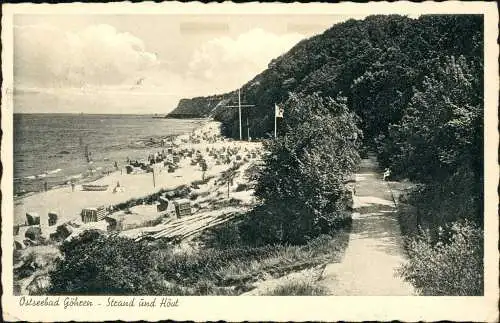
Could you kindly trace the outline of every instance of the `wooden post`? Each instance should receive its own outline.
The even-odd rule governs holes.
[[[155,187],[155,169],[154,164],[152,169],[153,181],[153,187]]]
[[[242,126],[241,109],[241,92],[239,88],[238,90],[238,98],[239,116],[239,128],[240,142],[242,139]]]
[[[225,107],[235,108],[236,106],[238,109],[239,129],[239,134],[240,142],[242,139],[242,108],[245,107],[253,107],[256,105],[246,105],[248,104],[242,105],[241,102],[241,91],[242,90],[238,89],[238,105],[226,105]],[[248,126],[248,115],[247,117],[247,128]],[[249,129],[248,131],[248,136],[249,134]]]
[[[248,117],[249,111],[247,111],[246,121],[247,127],[247,140],[250,141],[250,133],[249,124]]]

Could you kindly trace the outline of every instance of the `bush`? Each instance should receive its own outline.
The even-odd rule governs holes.
[[[429,184],[420,184],[408,190],[400,196],[398,205],[399,221],[402,233],[409,237],[419,234],[419,228],[428,230],[434,240],[438,234],[439,227],[445,227],[454,222],[467,220],[473,223],[479,227],[483,227],[482,193],[478,193],[481,189],[476,186],[483,185],[471,176],[461,176],[458,174],[448,179],[437,183]]]
[[[249,212],[246,218],[241,222],[239,230],[242,243],[247,245],[256,246],[269,245],[281,243],[283,240],[283,229],[279,220],[275,219],[275,214],[279,214],[279,210],[273,210],[271,206],[258,206]]]
[[[483,262],[484,246],[483,231],[467,221],[457,222],[444,229],[440,229],[438,235],[435,240],[428,231],[422,231],[417,237],[410,239],[408,244],[409,262],[400,268],[400,275],[409,282],[423,295],[474,296],[483,295],[484,266]]]
[[[146,294],[161,287],[162,280],[155,269],[155,263],[151,256],[153,248],[145,243],[135,243],[132,249],[130,239],[115,237],[107,237],[96,231],[86,231],[78,238],[62,244],[60,248],[64,259],[56,261],[56,268],[49,274],[52,285],[48,291],[49,294],[76,294],[97,295],[104,294],[127,295]]]
[[[196,252],[176,252],[168,242],[161,240],[150,242],[134,242],[129,239],[112,236],[106,236],[96,231],[87,231],[79,237],[64,243],[60,247],[63,258],[57,261],[50,273],[52,285],[47,292],[48,294],[107,295],[231,295],[243,293],[248,290],[251,283],[269,276],[279,277],[295,271],[313,267],[323,263],[340,261],[348,242],[348,233],[339,231],[335,236],[321,236],[302,246],[270,245],[256,247],[239,244],[233,235],[235,231],[232,226],[228,225],[225,237],[218,241],[224,249],[212,248],[204,248]]]
[[[359,160],[358,149],[362,135],[356,124],[358,120],[354,114],[347,109],[345,98],[324,98],[317,94],[305,96],[291,94],[290,99],[284,104],[286,113],[284,120],[286,134],[273,141],[267,142],[265,147],[271,152],[263,158],[264,166],[260,172],[254,193],[263,203],[263,208],[257,212],[261,219],[265,218],[266,225],[276,231],[279,242],[295,244],[302,244],[314,237],[327,232],[343,222],[348,205],[346,197],[350,195],[344,183],[358,165]]]

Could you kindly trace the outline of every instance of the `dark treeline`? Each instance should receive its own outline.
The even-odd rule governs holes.
[[[389,124],[399,122],[414,93],[414,87],[421,87],[425,77],[430,75],[438,62],[446,57],[455,57],[464,56],[466,60],[474,64],[482,64],[482,16],[464,15],[423,16],[417,20],[395,15],[393,16],[371,16],[362,21],[351,20],[335,25],[322,34],[300,42],[288,52],[270,62],[269,68],[242,87],[243,100],[257,105],[249,114],[250,126],[254,137],[264,137],[273,131],[273,104],[286,101],[290,92],[309,94],[320,91],[324,96],[336,97],[340,94],[348,99],[348,106],[362,117],[365,138],[369,140],[382,133],[386,133]],[[238,121],[236,109],[213,109],[222,98],[237,98],[235,91],[224,96],[220,95],[181,101],[177,111],[205,116],[213,111],[216,119],[224,122],[228,134],[236,138],[238,134]]]

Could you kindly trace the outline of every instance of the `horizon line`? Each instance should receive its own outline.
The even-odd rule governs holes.
[[[113,112],[107,113],[97,113],[77,112],[13,112],[13,114],[59,114],[64,115],[62,114],[81,115],[81,114],[88,115],[167,115],[171,112],[165,113],[166,112],[158,113],[160,112],[139,113],[111,113]]]

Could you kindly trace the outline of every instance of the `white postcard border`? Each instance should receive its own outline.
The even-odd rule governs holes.
[[[135,4],[125,2],[104,4],[11,4],[3,5],[2,30],[2,70],[3,74],[2,95],[2,129],[3,133],[1,151],[3,169],[2,188],[2,282],[4,291],[2,298],[4,320],[46,321],[149,320],[167,319],[204,321],[212,320],[240,321],[245,320],[302,321],[307,320],[330,321],[392,320],[413,321],[419,320],[498,321],[498,207],[498,159],[498,74],[498,13],[495,3],[475,2],[376,3],[360,4],[347,3],[335,4],[268,4],[250,3],[242,4],[224,3],[220,4],[182,3],[145,3]],[[20,297],[12,297],[12,224],[13,204],[12,180],[13,168],[12,135],[13,62],[12,43],[13,15],[18,14],[50,14],[112,13],[117,14],[271,14],[356,14],[360,15],[396,13],[414,15],[420,13],[484,14],[485,38],[485,235],[485,296],[481,297],[234,297],[178,297],[179,306],[153,309],[135,307],[130,309],[106,307],[107,297],[78,297],[93,302],[95,306],[85,307],[32,307],[20,306]],[[65,297],[61,295],[61,304]]]

